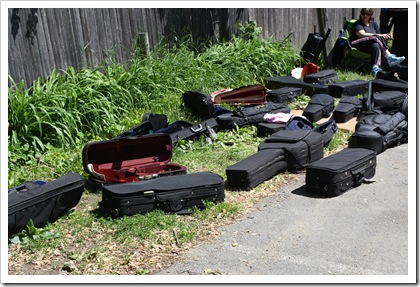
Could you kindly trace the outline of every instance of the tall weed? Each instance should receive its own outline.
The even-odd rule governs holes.
[[[80,149],[84,143],[94,140],[111,138],[126,129],[139,123],[144,113],[157,113],[166,114],[170,122],[177,120],[197,121],[196,116],[191,114],[183,107],[182,94],[189,89],[209,93],[227,87],[233,88],[241,86],[262,83],[265,77],[279,75],[288,75],[300,60],[299,52],[291,46],[287,39],[282,41],[266,40],[250,37],[234,37],[232,41],[215,43],[198,50],[194,49],[190,38],[181,39],[173,46],[164,44],[158,45],[146,58],[142,53],[132,59],[128,65],[108,63],[94,69],[88,67],[76,72],[72,66],[62,71],[53,71],[46,79],[38,78],[29,89],[24,89],[23,83],[15,83],[8,91],[9,129],[8,133],[10,168],[12,172],[22,170],[19,166],[37,162],[39,156],[54,149],[61,149],[64,153],[77,147]],[[17,176],[11,174],[9,179]]]

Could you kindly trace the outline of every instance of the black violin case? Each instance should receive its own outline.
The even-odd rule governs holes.
[[[186,214],[194,212],[194,208],[203,209],[206,201],[217,202],[223,201],[225,196],[224,187],[224,179],[220,176],[211,172],[198,172],[196,173],[184,174],[167,177],[160,177],[152,180],[110,185],[104,186],[102,190],[102,200],[99,205],[114,216],[132,215],[149,212],[158,209],[169,213]]]
[[[23,230],[31,219],[35,227],[43,227],[48,223],[53,223],[60,217],[77,205],[81,198],[85,185],[85,180],[81,175],[75,172],[70,172],[52,181],[41,184],[32,181],[28,181],[16,187],[9,189],[8,194],[8,231],[10,236]]]
[[[226,168],[227,181],[230,186],[239,189],[250,189],[254,187],[275,175],[287,169],[287,163],[284,157],[284,150],[280,149],[265,149],[267,150],[262,150]]]
[[[311,193],[328,197],[333,197],[360,185],[365,182],[372,182],[370,179],[375,175],[376,167],[376,153],[373,149],[359,148],[346,148],[338,152],[323,158],[310,164],[306,167],[306,191]]]

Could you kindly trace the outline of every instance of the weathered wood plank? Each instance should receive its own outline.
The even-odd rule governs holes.
[[[309,33],[313,33],[315,25],[317,32],[321,32],[317,8],[169,8],[39,8],[38,13],[37,33],[33,46],[25,35],[28,16],[30,9],[19,9],[20,27],[14,40],[12,35],[10,22],[13,9],[8,10],[9,22],[8,48],[9,74],[17,83],[23,79],[28,87],[38,76],[45,77],[54,69],[63,70],[72,65],[76,70],[86,66],[97,67],[108,57],[112,57],[119,62],[124,63],[130,60],[132,47],[139,34],[147,31],[150,47],[154,46],[164,37],[169,37],[183,33],[190,33],[198,44],[212,38],[230,39],[237,31],[237,25],[252,20],[256,21],[258,26],[263,28],[262,37],[282,40],[291,33],[290,40],[292,45],[299,49],[303,46]],[[325,23],[324,31],[331,27],[331,33],[327,43],[327,51],[331,50],[341,28],[344,17],[351,18],[358,17],[359,8],[327,8],[324,13]],[[375,8],[375,17],[379,21],[380,9]]]

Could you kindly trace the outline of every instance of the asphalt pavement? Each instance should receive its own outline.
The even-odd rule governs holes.
[[[404,144],[385,151],[377,156],[376,172],[373,183],[361,185],[333,198],[325,198],[317,197],[305,191],[305,177],[303,172],[298,180],[282,186],[278,193],[259,202],[255,211],[249,213],[235,223],[222,227],[222,235],[217,239],[198,246],[182,256],[179,262],[155,275],[201,275],[210,274],[223,276],[197,276],[186,280],[204,282],[225,282],[246,283],[309,282],[343,282],[400,283],[415,282],[415,271],[412,264],[415,253],[409,252],[409,248],[415,251],[415,227],[410,220],[416,206],[408,192],[416,193],[416,189],[409,188],[408,163],[408,144]],[[272,275],[270,276],[239,276],[232,280],[222,275]],[[313,277],[305,275],[318,275],[314,281]],[[354,275],[349,277],[336,275]]]

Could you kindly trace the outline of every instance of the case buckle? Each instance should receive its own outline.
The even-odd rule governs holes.
[[[145,196],[153,196],[154,195],[154,191],[152,190],[150,191],[146,191],[142,194]]]

